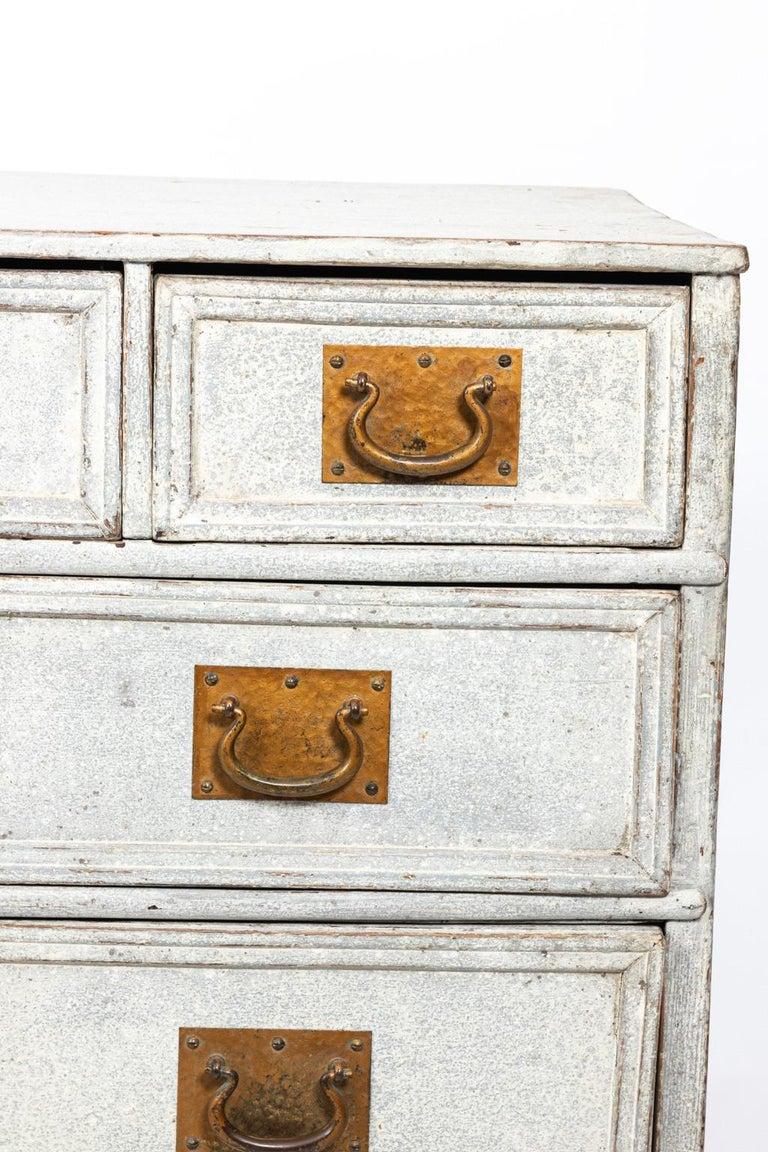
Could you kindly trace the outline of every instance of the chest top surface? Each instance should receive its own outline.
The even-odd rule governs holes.
[[[520,186],[315,183],[8,173],[0,175],[0,256],[47,256],[149,260],[252,259],[451,266],[668,271],[725,273],[745,270],[748,256],[741,245],[724,242],[652,210],[626,192],[614,189]]]

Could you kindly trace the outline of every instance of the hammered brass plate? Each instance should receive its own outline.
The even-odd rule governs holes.
[[[336,484],[416,484],[516,486],[518,477],[522,352],[519,348],[481,348],[338,345],[323,346],[323,438],[322,482]],[[381,398],[367,420],[371,436],[390,452],[412,454],[416,458],[450,452],[467,439],[471,427],[461,397],[466,386],[490,375],[494,380],[494,392],[486,404],[493,421],[493,435],[484,456],[460,472],[428,480],[414,479],[379,471],[360,461],[348,444],[347,425],[356,400],[345,388],[345,381],[363,372],[381,388]]]
[[[275,1029],[201,1028],[180,1028],[179,1033],[177,1123],[176,1152],[188,1152],[191,1146],[202,1152],[232,1152],[211,1133],[206,1110],[218,1084],[207,1065],[212,1056],[219,1055],[238,1073],[239,1083],[226,1107],[228,1120],[241,1131],[262,1139],[296,1139],[318,1130],[328,1118],[317,1083],[332,1061],[342,1061],[352,1074],[342,1090],[348,1113],[347,1125],[336,1147],[339,1152],[367,1152],[369,1135],[371,1032]]]
[[[192,798],[203,800],[270,800],[238,785],[220,768],[219,743],[227,728],[227,719],[211,710],[225,697],[235,696],[249,717],[236,745],[242,761],[272,775],[296,778],[326,771],[343,759],[343,749],[334,719],[336,711],[349,698],[358,698],[369,711],[358,726],[364,749],[363,763],[353,780],[336,791],[313,799],[285,801],[292,803],[330,803],[387,804],[388,779],[391,673],[383,670],[364,671],[241,667],[205,665],[195,666],[194,683]]]

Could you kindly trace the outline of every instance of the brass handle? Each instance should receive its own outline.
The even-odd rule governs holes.
[[[363,763],[364,747],[361,736],[352,725],[357,725],[369,712],[356,697],[342,704],[335,713],[335,721],[347,751],[340,764],[325,772],[306,777],[274,776],[261,773],[255,768],[246,768],[237,756],[236,742],[247,721],[246,713],[235,696],[225,696],[219,704],[213,706],[212,711],[232,719],[231,725],[221,737],[218,747],[218,762],[221,769],[239,786],[261,795],[286,799],[309,799],[329,794],[343,787],[355,777]]]
[[[344,1096],[340,1090],[352,1076],[352,1070],[337,1059],[331,1062],[319,1081],[319,1088],[330,1108],[329,1120],[321,1129],[307,1136],[292,1138],[272,1138],[250,1135],[239,1130],[228,1120],[225,1108],[238,1083],[238,1073],[229,1067],[223,1055],[211,1055],[205,1069],[221,1081],[208,1106],[208,1121],[215,1138],[234,1152],[327,1152],[337,1144],[347,1126],[348,1112]]]
[[[489,446],[493,433],[492,419],[486,405],[495,388],[492,376],[486,376],[465,388],[462,395],[463,402],[469,413],[473,428],[470,437],[459,447],[437,455],[418,457],[388,451],[374,441],[367,430],[367,419],[380,397],[380,388],[364,371],[345,382],[345,389],[361,396],[360,401],[350,417],[347,426],[348,439],[353,450],[366,464],[383,471],[412,478],[428,478],[445,476],[465,469],[481,458]]]

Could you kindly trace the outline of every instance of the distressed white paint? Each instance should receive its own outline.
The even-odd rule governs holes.
[[[122,535],[127,538],[151,536],[152,462],[152,272],[148,265],[127,263],[124,272],[123,364],[122,450],[123,458],[123,510]]]
[[[707,897],[708,910],[695,927],[667,926],[670,946],[667,963],[668,994],[664,1005],[664,1031],[671,1041],[665,1045],[658,1103],[657,1152],[698,1152],[703,1145],[704,1131],[712,943],[712,927],[719,748],[725,640],[726,588],[686,589],[682,593],[683,625],[680,677],[680,710],[678,740],[681,761],[678,775],[673,867],[678,882],[698,884]],[[722,373],[711,380],[717,391],[727,398],[732,384],[732,370],[726,355]],[[726,511],[718,526],[727,537],[730,517]]]
[[[673,883],[698,886],[707,898],[707,913],[694,925],[669,925],[663,1024],[664,1041],[658,1084],[655,1152],[700,1152],[704,1142],[716,831],[720,733],[724,665],[727,586],[683,589],[678,732],[679,766],[677,776],[673,868]],[[713,547],[729,556],[739,322],[739,283],[735,277],[694,278],[692,286],[691,349],[692,364],[692,423],[687,504],[687,537],[691,547]]]
[[[0,859],[5,880],[297,887],[408,888],[520,892],[654,893],[665,891],[669,856],[678,597],[668,592],[381,588],[120,581],[0,580],[0,709],[25,720],[5,732],[0,757],[6,783]],[[190,797],[193,667],[205,664],[382,669],[392,671],[389,803],[385,806],[199,801]]]
[[[372,1032],[370,1152],[402,1152],[404,1148],[548,1152],[648,1152],[664,938],[657,929],[515,928],[394,929],[367,927],[305,928],[145,927],[11,924],[0,929],[3,1004],[0,1091],[14,1106],[5,1110],[0,1148],[28,1149],[46,1146],[53,1131],[59,1152],[103,1152],[103,1148],[173,1148],[175,1132],[178,1029],[214,1027],[366,1029]]]
[[[315,183],[173,179],[8,173],[0,177],[0,256],[149,261],[176,260],[487,268],[670,271],[722,273],[745,270],[748,256],[743,246],[720,241],[650,209],[625,192],[613,189],[580,188]]]
[[[729,551],[734,460],[740,289],[738,277],[693,277],[692,284],[691,358],[692,403],[686,515],[686,545],[692,548],[713,548],[727,557]]]
[[[3,439],[0,454],[0,535],[119,537],[120,489],[120,422],[121,277],[116,273],[0,270],[0,425]]]
[[[123,532],[140,538],[116,545],[98,539],[119,530],[120,286],[116,273],[0,270],[0,410],[4,435],[0,467],[0,534],[96,537],[90,541],[0,539],[0,571],[10,573],[223,579],[239,584],[179,588],[169,616],[168,586],[141,581],[3,580],[3,626],[11,671],[25,690],[3,711],[5,756],[33,730],[44,787],[25,779],[19,827],[48,819],[46,848],[3,840],[7,884],[0,888],[0,916],[80,918],[546,921],[646,919],[665,923],[664,1017],[657,1086],[655,1152],[701,1152],[704,1114],[718,747],[738,334],[738,279],[725,274],[746,268],[746,251],[669,221],[621,193],[604,190],[316,186],[17,175],[0,178],[0,257],[125,262]],[[149,542],[151,263],[162,260],[263,263],[430,269],[637,271],[691,273],[691,360],[684,535],[679,549],[365,546]],[[159,799],[161,821],[188,811],[188,744],[177,795],[168,780],[189,731],[189,688],[182,683],[200,635],[219,659],[231,644],[257,661],[260,647],[241,638],[270,631],[284,641],[324,631],[298,618],[296,594],[285,592],[265,624],[250,603],[271,594],[245,582],[263,580],[646,585],[683,587],[673,851],[668,896],[646,896],[627,873],[622,895],[502,894],[510,876],[474,846],[445,854],[442,873],[398,876],[403,891],[248,890],[245,885],[278,883],[251,854],[235,888],[195,888],[202,859],[205,884],[237,882],[241,844],[220,855],[221,827],[188,844],[142,842],[137,854],[158,850],[155,869],[142,871],[131,851],[131,817],[145,833]],[[0,1148],[24,1149],[55,1140],[64,1152],[88,1152],[110,1146],[173,1147],[175,1028],[199,1010],[198,1024],[274,1024],[276,1011],[316,1020],[318,981],[325,998],[321,1027],[343,1027],[351,1004],[377,1021],[391,1069],[412,1042],[413,1020],[430,1041],[416,1072],[400,1063],[393,1082],[373,1064],[379,1117],[371,1152],[393,1152],[415,1141],[425,1148],[647,1152],[658,995],[658,935],[592,930],[302,930],[41,925],[0,928],[11,996],[0,1019],[9,1096],[17,1102],[0,1131]],[[433,592],[399,589],[379,593],[400,612],[396,657],[407,661],[411,636],[461,637],[449,675],[472,668],[471,635],[500,653],[524,610],[536,617],[532,643],[539,644],[542,604],[561,617],[569,596],[585,611],[585,592]],[[642,1055],[636,1028],[625,1030],[616,1058],[625,1070],[613,1143],[597,1104],[609,1081],[606,1007],[592,1011],[594,979],[620,951],[633,975],[651,951]],[[627,621],[617,593],[593,592],[589,616]],[[675,289],[603,287],[600,298],[643,299],[675,299]],[[663,697],[674,638],[667,606],[662,658],[648,676]],[[340,636],[371,609],[374,590],[358,590],[350,619],[330,626]],[[457,890],[486,865],[487,891],[428,891],[452,874]],[[83,436],[102,479],[75,483]],[[601,632],[594,639],[612,658],[626,642],[626,627]],[[95,863],[94,841],[66,841],[90,823],[111,847]],[[654,815],[650,772],[636,779],[639,810]],[[564,966],[584,958],[587,968],[563,999]],[[667,795],[653,825],[663,845],[671,813]],[[486,712],[478,706],[462,739],[468,749]],[[113,789],[96,797],[92,777],[100,767]],[[670,436],[672,471],[681,466],[682,439]],[[473,1074],[489,1051],[496,1080]],[[667,736],[661,741],[661,796],[666,791]],[[620,418],[610,428],[609,447],[628,434]],[[429,296],[436,284],[402,288],[387,291]],[[336,878],[349,868],[349,855],[336,850]],[[541,678],[530,689],[540,704],[549,689]],[[101,750],[111,733],[114,742],[106,774]],[[590,744],[575,748],[574,764],[585,765]],[[533,813],[526,838],[548,825]],[[14,784],[25,765],[11,757]],[[86,334],[78,360],[74,329]],[[542,748],[535,726],[522,734]],[[279,492],[295,481],[277,473]],[[606,363],[584,357],[590,373]],[[451,298],[478,289],[458,284]],[[568,668],[555,653],[555,676]],[[605,717],[615,735],[616,708]]]
[[[577,896],[325,890],[254,890],[211,888],[173,888],[0,884],[0,918],[44,919],[272,922],[440,923],[687,922],[699,920],[708,906],[700,890],[682,889],[658,897]]]
[[[287,281],[160,276],[156,285],[155,434],[155,536],[176,540],[330,540],[561,544],[675,544],[682,532],[688,293],[684,288],[590,287]],[[519,473],[516,487],[429,484],[333,485],[321,481],[323,345],[344,343],[427,346],[508,346],[523,349]]]
[[[596,585],[707,586],[720,584],[726,579],[726,562],[717,552],[682,549],[627,550],[623,549],[526,549],[521,547],[440,545],[418,548],[406,545],[309,545],[162,542],[141,540],[122,541],[112,544],[68,541],[0,540],[0,574],[88,575],[255,581],[298,580],[324,583],[359,582],[531,585]]]

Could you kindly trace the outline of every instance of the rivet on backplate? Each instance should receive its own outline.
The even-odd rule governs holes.
[[[186,1046],[191,1049],[195,1049],[199,1047],[200,1041],[198,1037],[194,1036],[188,1036],[186,1042]]]
[[[216,685],[219,680],[219,676],[214,672],[207,672],[204,677],[204,680],[207,685],[212,686]]]
[[[427,353],[422,353],[418,358],[417,362],[419,366],[423,368],[427,368],[431,366],[433,362],[432,356]]]
[[[340,369],[344,364],[344,357],[337,354],[332,356],[329,361],[331,367],[335,369]]]
[[[498,465],[498,471],[501,476],[506,476],[510,475],[512,471],[512,467],[511,463],[507,460],[501,460]]]
[[[296,688],[299,683],[299,677],[294,674],[292,674],[285,677],[284,683],[286,688],[291,689]]]
[[[192,1150],[197,1149],[200,1145],[200,1140],[194,1137],[190,1137],[185,1140],[185,1148]]]
[[[202,780],[200,787],[202,792],[207,794],[213,792],[213,783],[209,780]]]
[[[331,463],[330,470],[333,475],[340,476],[344,474],[345,468],[343,462],[339,460],[335,460]]]
[[[500,367],[507,368],[511,366],[512,360],[511,356],[508,354],[501,354],[498,358],[498,363]]]
[[[377,783],[373,781],[369,781],[365,786],[365,790],[366,794],[370,796],[374,796],[378,794],[379,788]]]
[[[371,686],[373,690],[379,692],[384,690],[386,686],[385,680],[380,677],[375,677],[371,682]]]
[[[275,1037],[271,1043],[272,1048],[276,1051],[280,1051],[284,1049],[286,1045],[286,1041],[281,1037]]]
[[[354,1051],[358,1052],[362,1050],[364,1045],[362,1040],[355,1038],[350,1043],[350,1048]]]

